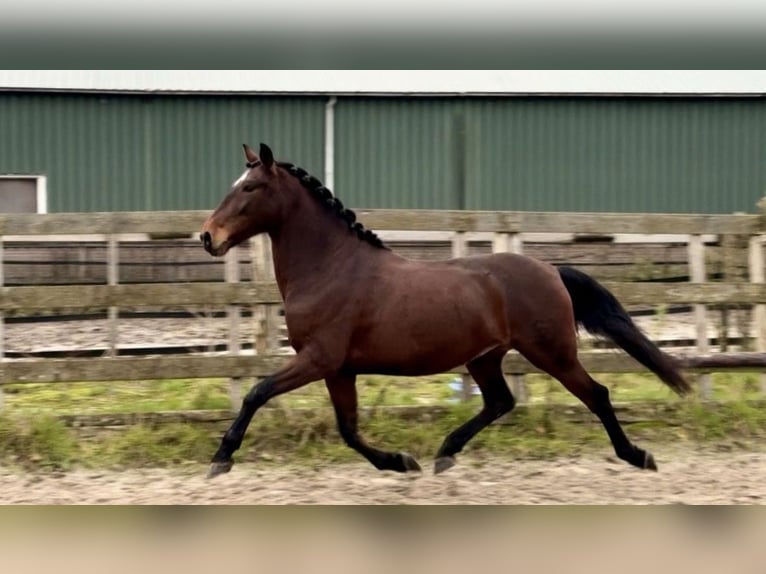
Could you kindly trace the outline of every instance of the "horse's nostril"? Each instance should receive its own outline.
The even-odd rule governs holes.
[[[206,231],[206,232],[200,234],[200,240],[202,241],[205,248],[209,248],[211,245],[212,241],[210,233]]]

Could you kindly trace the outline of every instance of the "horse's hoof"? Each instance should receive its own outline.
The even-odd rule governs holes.
[[[404,468],[404,472],[423,472],[418,462],[410,455],[406,453],[400,453],[401,460]]]
[[[643,468],[647,470],[658,471],[658,469],[654,459],[653,455],[647,452],[645,455],[644,465]]]
[[[233,460],[229,460],[222,462],[213,462],[211,465],[207,475],[207,479],[211,479],[221,474],[228,473],[231,469],[233,465]]]
[[[444,472],[454,466],[456,462],[455,458],[451,456],[444,456],[436,459],[434,465],[434,475],[439,474]]]

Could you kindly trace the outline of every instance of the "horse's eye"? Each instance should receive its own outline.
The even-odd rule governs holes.
[[[265,182],[260,181],[254,181],[250,182],[246,182],[243,186],[241,191],[247,192],[251,192],[258,188],[263,187],[265,186]]]

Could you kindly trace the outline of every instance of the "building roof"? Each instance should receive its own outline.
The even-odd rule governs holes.
[[[0,70],[0,90],[188,93],[319,94],[353,95],[376,94],[471,95],[569,94],[688,95],[766,95],[766,71],[762,70],[339,70]]]

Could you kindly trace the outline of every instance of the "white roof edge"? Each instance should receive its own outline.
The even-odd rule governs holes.
[[[371,95],[402,94],[441,95],[604,94],[665,95],[766,95],[766,70],[0,70],[0,90],[34,90],[51,91],[186,93],[230,94],[234,93]]]

